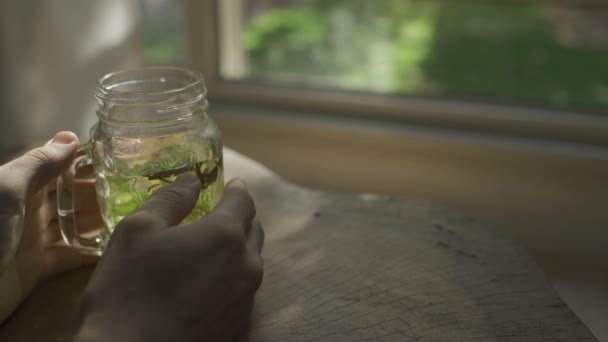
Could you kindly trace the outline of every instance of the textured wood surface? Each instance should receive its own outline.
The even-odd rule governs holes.
[[[256,200],[259,216],[266,230],[265,261],[265,280],[257,296],[254,316],[248,341],[337,341],[595,341],[594,337],[550,286],[538,268],[518,245],[468,217],[426,201],[405,201],[383,196],[359,194],[338,194],[304,189],[285,182],[260,165],[227,149],[224,154],[228,179],[237,175],[246,179]],[[90,270],[81,270],[59,276],[45,283],[0,330],[0,341],[68,341],[74,324],[80,291],[85,284]]]

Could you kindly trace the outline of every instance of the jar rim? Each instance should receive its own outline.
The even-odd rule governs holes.
[[[97,111],[97,115],[101,120],[121,124],[161,124],[170,123],[190,118],[193,114],[193,110],[206,112],[208,103],[205,97],[207,92],[202,73],[190,69],[173,66],[156,66],[127,69],[110,73],[102,77],[98,82],[96,94],[99,104]]]
[[[96,96],[99,100],[106,101],[113,101],[118,97],[123,96],[127,97],[132,96],[137,96],[141,101],[141,96],[164,96],[178,94],[196,87],[201,87],[203,92],[202,96],[206,95],[206,89],[203,76],[200,72],[182,67],[172,66],[153,66],[149,67],[141,67],[121,70],[109,73],[100,78],[97,84],[97,89]],[[190,78],[189,82],[184,82],[184,84],[176,87],[160,91],[135,91],[115,89],[126,84],[138,82],[138,80],[117,82],[121,76],[132,74],[132,75],[148,73],[153,73],[155,72],[159,73],[163,72],[176,74]],[[160,84],[164,82],[164,78],[158,78]]]

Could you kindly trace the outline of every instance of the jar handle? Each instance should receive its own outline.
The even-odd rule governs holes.
[[[75,249],[84,254],[91,255],[101,255],[102,251],[101,240],[99,234],[92,236],[83,236],[78,232],[74,207],[74,184],[79,171],[84,167],[93,165],[93,161],[90,148],[90,143],[88,142],[79,146],[78,153],[79,157],[76,158],[74,162],[57,180],[57,207],[59,224],[62,236],[67,245]]]

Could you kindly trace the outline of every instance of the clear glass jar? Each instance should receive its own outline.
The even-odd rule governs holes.
[[[81,236],[75,227],[73,213],[73,204],[66,203],[66,196],[58,201],[64,238],[71,245],[88,254],[100,254],[114,229],[121,219],[143,204],[150,195],[159,188],[173,182],[179,173],[191,172],[197,175],[203,186],[195,208],[183,223],[193,222],[212,210],[222,195],[224,189],[221,133],[207,112],[206,88],[201,74],[187,69],[172,67],[152,67],[116,72],[103,77],[98,83],[96,96],[99,103],[97,111],[98,121],[91,129],[90,140],[80,147],[87,155],[75,165],[76,170],[86,165],[93,165],[95,172],[97,195],[104,226],[101,233],[93,238]],[[62,205],[68,209],[62,214]]]

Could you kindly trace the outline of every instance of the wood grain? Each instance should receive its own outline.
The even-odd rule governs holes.
[[[256,299],[253,321],[246,340],[259,342],[354,341],[597,341],[589,331],[550,286],[539,269],[524,250],[511,240],[480,224],[474,219],[427,201],[401,200],[390,197],[365,194],[340,194],[306,189],[287,183],[259,164],[230,150],[225,150],[227,179],[238,175],[246,180],[257,203],[258,215],[266,229],[265,262],[265,279]],[[0,330],[0,341],[69,341],[77,314],[78,298],[90,271],[80,270],[54,278],[42,285]]]

